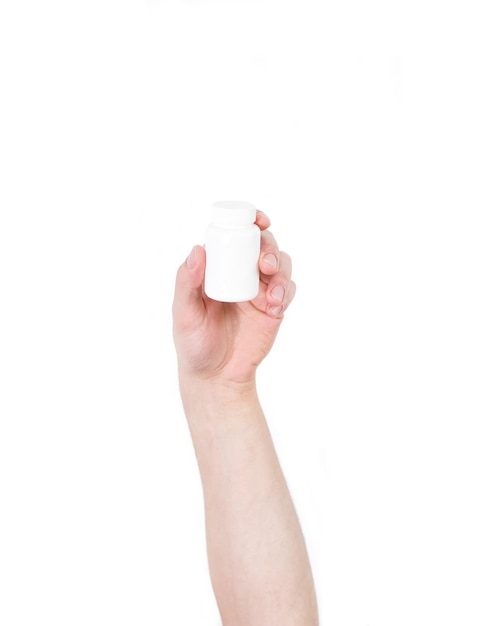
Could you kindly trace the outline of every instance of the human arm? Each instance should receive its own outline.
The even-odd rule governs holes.
[[[287,307],[293,298],[295,286],[291,278],[291,259],[279,250],[273,236],[267,230],[270,221],[260,212],[256,222],[263,231],[260,266],[261,276],[259,295],[251,302],[231,304],[215,302],[204,295],[202,287],[205,264],[205,251],[198,245],[178,271],[174,306],[174,335],[178,356],[180,391],[200,471],[204,496],[208,556],[211,579],[224,626],[316,626],[318,622],[316,602],[311,570],[302,532],[257,394],[255,379],[257,367],[272,346]],[[274,256],[275,265],[268,264],[264,259],[269,254]]]

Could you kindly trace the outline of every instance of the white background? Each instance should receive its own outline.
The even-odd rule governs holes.
[[[497,623],[496,390],[497,26],[490,1],[213,0],[1,0],[0,9],[0,619],[1,625],[218,625],[219,620],[207,573],[200,481],[178,396],[170,312],[175,272],[194,243],[202,243],[212,201],[228,199],[248,200],[270,215],[279,244],[292,255],[298,292],[274,349],[261,368],[258,386],[312,557],[323,626],[493,626]]]

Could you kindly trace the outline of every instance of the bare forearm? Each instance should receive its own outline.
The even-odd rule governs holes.
[[[204,494],[208,553],[211,578],[224,626],[239,626],[284,624],[288,626],[315,626],[318,622],[314,588],[306,547],[297,517],[254,386],[248,386],[238,389],[195,383],[182,380],[182,396],[200,470]]]

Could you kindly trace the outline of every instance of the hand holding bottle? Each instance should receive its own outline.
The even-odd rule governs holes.
[[[173,306],[174,338],[178,356],[180,378],[217,381],[226,384],[254,384],[256,368],[271,349],[286,309],[295,295],[296,285],[291,279],[292,266],[289,255],[280,251],[273,235],[268,229],[271,223],[266,215],[258,210],[255,223],[261,230],[261,250],[259,260],[259,291],[255,298],[248,302],[227,303],[215,301],[206,296],[203,288],[206,262],[205,249],[195,245],[186,261],[181,265],[177,273],[175,295]]]

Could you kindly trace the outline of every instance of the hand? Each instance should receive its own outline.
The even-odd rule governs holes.
[[[291,278],[292,265],[289,255],[279,251],[275,238],[267,229],[271,223],[266,215],[258,211],[256,221],[261,231],[261,253],[259,263],[260,274],[259,293],[253,301],[241,303],[221,303],[207,297],[203,289],[205,270],[205,249],[195,245],[187,259],[178,269],[173,307],[173,331],[180,373],[200,379],[208,379],[229,383],[253,383],[257,367],[270,350],[275,339],[285,311],[295,295],[296,287]]]

